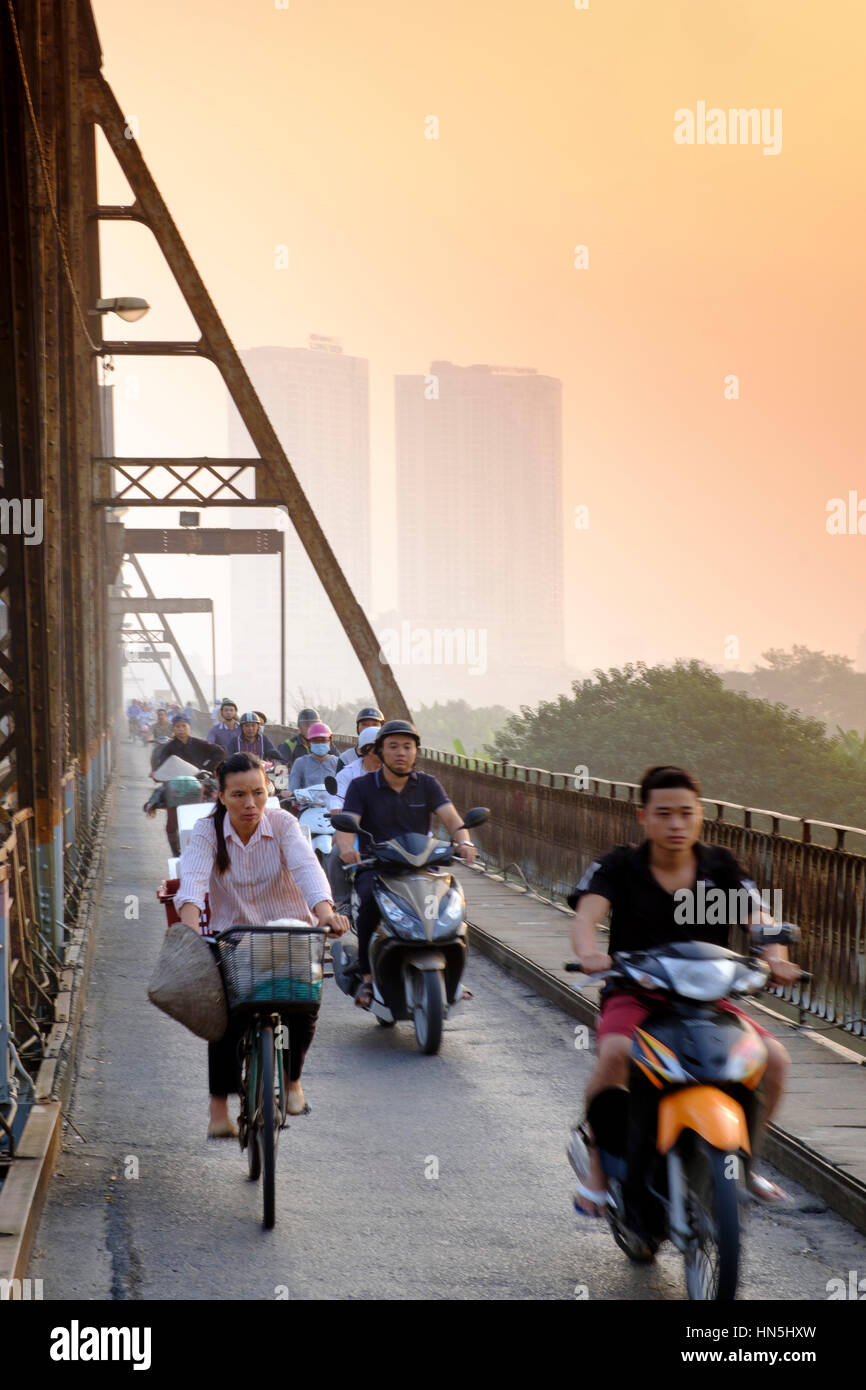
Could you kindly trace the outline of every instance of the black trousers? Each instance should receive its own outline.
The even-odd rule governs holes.
[[[226,1096],[230,1094],[239,1094],[241,1085],[240,1046],[248,1021],[242,1015],[230,1016],[228,1028],[222,1039],[208,1045],[209,1092],[211,1096]],[[318,1006],[313,1013],[288,1013],[282,1018],[288,1032],[289,1054],[288,1059],[289,1067],[288,1072],[290,1083],[299,1080],[306,1054],[314,1036],[319,1011]]]
[[[369,870],[357,873],[355,877],[355,887],[359,900],[355,924],[359,946],[359,967],[362,974],[370,974],[369,951],[369,944],[380,917],[379,909],[373,897],[375,873]]]
[[[338,910],[349,901],[352,887],[350,877],[345,873],[338,851],[334,846],[325,863],[325,869],[331,888],[335,904]]]
[[[166,807],[166,833],[172,855],[177,858],[181,854],[177,811],[177,807]]]

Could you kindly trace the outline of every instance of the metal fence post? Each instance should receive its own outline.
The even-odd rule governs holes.
[[[39,843],[34,846],[34,864],[39,914],[39,933],[43,940],[48,942],[57,955],[63,951],[65,934],[64,921],[64,820],[54,827],[50,843]]]

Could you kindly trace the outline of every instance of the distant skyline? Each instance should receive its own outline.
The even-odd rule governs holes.
[[[371,616],[395,606],[397,577],[393,377],[425,371],[431,361],[527,363],[563,383],[563,523],[566,659],[580,670],[693,656],[722,667],[750,668],[764,649],[795,644],[857,656],[866,535],[827,531],[828,502],[865,493],[862,408],[864,91],[859,70],[866,17],[861,7],[830,0],[819,16],[805,0],[711,7],[697,3],[529,6],[520,0],[441,1],[433,14],[398,1],[244,8],[225,0],[153,0],[146,6],[95,0],[106,74],[126,115],[137,117],[139,145],[235,343],[299,346],[311,331],[341,337],[347,352],[370,360],[371,470],[383,538],[373,553]],[[117,360],[116,427],[120,452],[218,454],[226,449],[224,393],[207,364]],[[103,294],[142,293],[155,308],[124,337],[189,336],[193,325],[143,227],[103,226]],[[677,143],[675,112],[707,108],[783,111],[769,159],[758,145]],[[124,201],[123,180],[103,169],[102,197]]]

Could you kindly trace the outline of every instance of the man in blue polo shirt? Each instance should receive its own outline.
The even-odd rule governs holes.
[[[381,842],[409,832],[429,834],[434,813],[458,843],[458,854],[470,865],[475,862],[476,851],[462,822],[462,818],[435,777],[414,769],[421,737],[414,725],[404,720],[392,720],[381,726],[374,748],[382,763],[381,768],[353,780],[347,790],[343,808],[374,841]],[[378,921],[379,912],[373,897],[374,871],[364,870],[356,875],[355,887],[360,901],[356,924],[359,946],[359,966],[363,979],[355,996],[356,1006],[369,1009],[372,999],[372,981],[369,962],[369,943]],[[353,845],[354,838],[349,832],[337,832],[337,848],[343,863],[357,863],[364,857]]]

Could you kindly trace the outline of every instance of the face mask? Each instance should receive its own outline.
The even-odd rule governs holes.
[[[329,750],[329,743],[317,741],[310,744],[311,751],[314,755],[323,756],[328,754]]]

